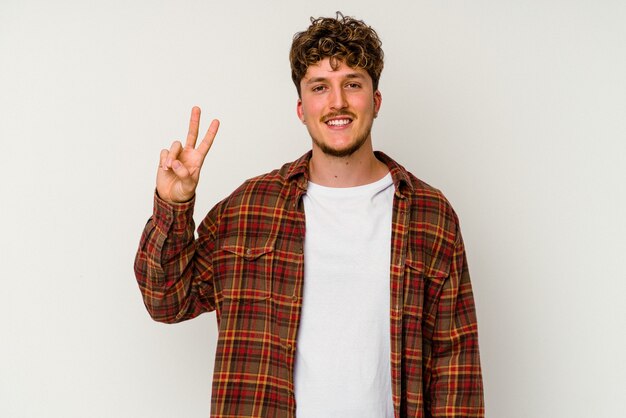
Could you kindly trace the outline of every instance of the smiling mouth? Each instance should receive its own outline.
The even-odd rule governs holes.
[[[348,118],[342,118],[340,119],[332,119],[325,122],[328,126],[336,126],[338,127],[347,125],[351,123],[352,123],[352,119]]]

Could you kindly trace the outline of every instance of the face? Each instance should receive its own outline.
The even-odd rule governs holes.
[[[379,91],[373,91],[373,82],[366,70],[359,68],[352,68],[342,63],[336,70],[332,69],[328,57],[309,67],[300,83],[301,89],[301,99],[298,100],[297,109],[298,116],[306,126],[312,138],[314,151],[318,150],[328,155],[339,157],[349,156],[367,144],[371,144],[371,129],[373,122],[380,108],[382,97]]]

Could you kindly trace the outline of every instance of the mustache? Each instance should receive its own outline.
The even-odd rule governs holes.
[[[323,124],[324,123],[333,118],[344,116],[354,120],[358,117],[353,113],[349,111],[340,111],[338,112],[332,112],[323,116],[320,120]]]

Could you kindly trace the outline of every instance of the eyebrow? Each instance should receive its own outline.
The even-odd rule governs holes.
[[[328,79],[325,77],[316,77],[309,79],[306,83],[307,85],[315,83],[327,81]],[[345,75],[346,80],[347,79],[362,79],[365,77],[361,74],[357,73],[350,73]]]

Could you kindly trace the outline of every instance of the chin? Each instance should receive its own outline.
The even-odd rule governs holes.
[[[328,146],[325,144],[318,144],[318,148],[325,154],[329,156],[335,157],[342,158],[348,157],[352,155],[361,148],[362,144],[354,144],[350,146],[341,148],[335,148]]]
[[[323,154],[334,157],[341,158],[349,157],[359,150],[365,143],[369,135],[369,133],[351,144],[341,147],[333,147],[328,144],[313,138],[313,141]]]

